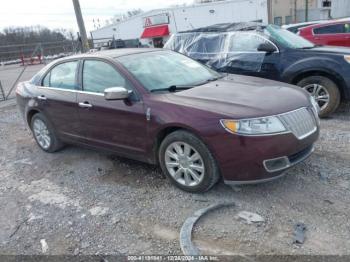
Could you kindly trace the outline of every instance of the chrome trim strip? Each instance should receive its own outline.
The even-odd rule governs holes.
[[[265,160],[263,161],[263,165],[266,171],[270,173],[272,173],[284,170],[290,167],[291,165],[291,164],[288,157],[287,156],[283,156],[281,157],[280,157],[272,159]],[[272,170],[268,168],[267,169],[266,162],[271,161],[275,161],[280,159],[284,159],[287,164],[286,166]]]
[[[49,87],[37,86],[39,89],[45,89],[55,91],[60,91],[76,93],[92,95],[100,96],[104,96],[104,94],[102,93],[98,93],[85,91],[77,90],[68,89],[58,88]]]

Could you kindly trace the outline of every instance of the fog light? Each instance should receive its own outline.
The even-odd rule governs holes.
[[[281,157],[274,159],[266,160],[263,162],[265,169],[269,172],[275,172],[283,170],[289,167],[290,165],[289,159],[286,157]]]

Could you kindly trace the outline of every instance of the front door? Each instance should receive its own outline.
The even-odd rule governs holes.
[[[74,139],[74,140],[84,137],[80,130],[77,103],[77,74],[79,61],[69,61],[67,62],[61,63],[52,68],[44,77],[40,87],[38,85],[38,93],[37,100],[40,110],[45,114],[56,130],[60,137],[68,139]]]
[[[115,66],[106,61],[101,60],[87,59],[83,64],[81,81],[82,83],[82,92],[79,92],[77,97],[79,108],[79,114],[81,123],[81,127],[84,131],[89,144],[114,150],[126,155],[131,155],[135,158],[143,155],[145,151],[146,129],[147,122],[143,104],[138,98],[136,93],[133,93],[129,99],[123,100],[106,100],[103,93],[106,88],[115,87],[124,87],[134,92],[133,88],[129,82],[123,75],[119,73]]]
[[[270,79],[279,80],[279,70],[280,52],[269,53],[263,52],[257,50],[260,44],[267,43],[274,44],[257,33],[245,32],[238,32],[230,36],[228,50],[225,63],[224,71],[228,73],[239,74],[261,77]]]

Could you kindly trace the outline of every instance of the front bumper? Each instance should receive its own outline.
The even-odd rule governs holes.
[[[276,175],[272,177],[255,180],[239,181],[234,181],[224,180],[225,184],[232,185],[256,184],[269,182],[278,179],[282,177],[286,174],[284,171],[294,166],[310,157],[311,155],[314,151],[314,147],[312,144],[312,146],[305,149],[298,153],[288,157],[286,156],[278,158],[266,160],[262,163],[266,171],[270,173]],[[277,168],[273,169],[266,163],[270,162],[274,164]],[[282,158],[284,161],[280,161]],[[277,165],[274,163],[278,163]]]
[[[226,184],[236,185],[243,184],[250,184],[270,181],[283,176],[284,171],[294,166],[303,161],[311,155],[313,151],[313,146],[319,136],[319,128],[315,132],[301,140],[297,139],[294,135],[290,133],[271,136],[261,136],[253,137],[222,133],[214,137],[211,137],[211,148],[218,163],[221,173]],[[287,158],[286,165],[281,164],[274,169],[269,169],[266,163],[280,158]]]

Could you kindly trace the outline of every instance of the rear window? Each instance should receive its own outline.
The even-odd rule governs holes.
[[[346,33],[346,25],[348,24],[337,24],[335,25],[324,26],[322,27],[316,28],[312,31],[314,31],[314,34],[337,34]]]
[[[75,89],[76,87],[76,73],[78,65],[78,61],[69,61],[71,62],[66,62],[59,64],[52,69],[45,77],[43,81],[43,86],[56,88],[67,89]]]

